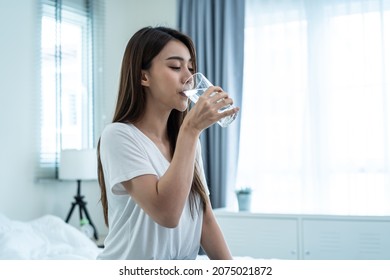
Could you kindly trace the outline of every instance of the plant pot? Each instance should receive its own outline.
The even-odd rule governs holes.
[[[239,211],[250,211],[251,207],[251,193],[236,193],[237,197],[239,209]]]

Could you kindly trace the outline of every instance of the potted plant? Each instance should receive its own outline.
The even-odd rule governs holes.
[[[250,211],[251,207],[251,200],[252,192],[252,188],[248,186],[245,186],[235,191],[237,198],[238,201],[239,211]]]

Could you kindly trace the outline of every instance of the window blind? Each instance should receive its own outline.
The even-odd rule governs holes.
[[[102,53],[103,27],[103,1],[69,0],[41,0],[41,30],[40,52],[41,56],[40,65],[41,82],[40,93],[40,146],[38,170],[37,174],[38,178],[56,178],[60,153],[61,149],[72,149],[93,148],[95,143],[94,134],[96,108],[98,103],[96,100],[102,87],[101,81],[102,69]]]

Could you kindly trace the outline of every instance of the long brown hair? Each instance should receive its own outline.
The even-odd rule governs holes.
[[[143,116],[145,109],[146,101],[141,82],[141,70],[148,70],[151,66],[153,58],[158,55],[167,43],[172,40],[179,40],[187,47],[190,53],[193,64],[194,71],[196,71],[196,54],[193,42],[188,36],[176,30],[164,27],[145,27],[134,34],[127,44],[123,58],[122,63],[118,96],[113,122],[132,123],[136,122]],[[198,194],[204,211],[206,208],[207,198],[198,167],[196,163],[189,199],[191,212],[193,214],[194,208],[198,206],[195,199]],[[168,131],[168,136],[173,156],[180,127],[188,110],[183,112],[173,109],[168,119],[167,127]],[[98,168],[98,179],[101,191],[101,201],[103,209],[105,223],[108,227],[108,204],[103,169],[100,157],[100,138],[97,146]]]

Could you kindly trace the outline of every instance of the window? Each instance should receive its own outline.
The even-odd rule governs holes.
[[[259,1],[247,0],[246,7],[244,86],[240,147],[237,181],[238,186],[249,185],[255,188],[253,210],[268,212],[381,215],[390,213],[390,115],[390,1]]]
[[[40,177],[55,176],[59,154],[62,149],[71,149],[92,148],[94,144],[94,100],[97,89],[94,83],[94,73],[97,63],[94,53],[93,30],[93,8],[88,1],[58,1],[42,0],[41,30],[41,111],[40,152]]]

